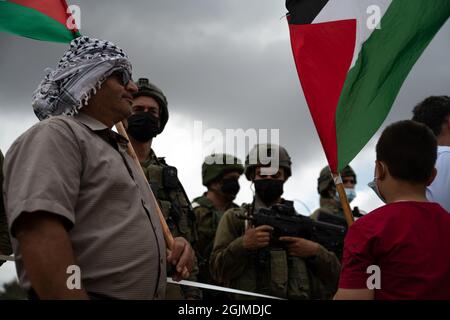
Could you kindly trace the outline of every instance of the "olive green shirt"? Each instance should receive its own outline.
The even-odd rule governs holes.
[[[243,244],[243,236],[245,232],[247,220],[242,219],[252,210],[252,205],[244,205],[240,208],[227,210],[219,224],[210,261],[210,270],[214,279],[218,282],[236,289],[276,296],[289,299],[331,299],[336,291],[340,272],[340,264],[335,254],[320,246],[319,252],[315,257],[304,259],[297,257],[289,256],[286,250],[278,248],[266,248],[267,257],[265,261],[261,261],[261,250],[247,250]],[[254,208],[266,207],[256,198]],[[235,295],[233,299],[255,299],[250,297]]]
[[[8,228],[3,200],[3,164],[4,160],[3,155],[0,150],[0,254],[5,255],[11,255],[12,251],[9,235]],[[0,261],[0,265],[3,263]]]

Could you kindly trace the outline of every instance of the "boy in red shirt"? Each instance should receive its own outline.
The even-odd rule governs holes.
[[[437,155],[437,142],[431,130],[419,123],[407,120],[395,123],[387,127],[382,134],[376,146],[376,159],[374,190],[386,204],[356,221],[349,229],[345,242],[339,288],[334,299],[396,299],[450,299],[450,255],[447,250],[450,243],[450,214],[438,204],[428,202],[426,198],[426,188],[433,180],[436,174],[435,163]]]

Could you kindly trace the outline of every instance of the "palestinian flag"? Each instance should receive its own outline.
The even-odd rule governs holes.
[[[292,49],[300,81],[315,125],[332,171],[339,172],[356,156],[375,133],[386,118],[403,83],[410,71],[425,49],[450,15],[450,0],[287,0],[288,18]]]
[[[69,42],[80,35],[77,30],[69,30],[67,26],[67,20],[72,17],[67,11],[68,6],[65,0],[0,0],[0,30],[22,36],[38,40],[58,42]]]

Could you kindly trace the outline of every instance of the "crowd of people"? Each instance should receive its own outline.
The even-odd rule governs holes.
[[[2,197],[0,203],[0,255],[14,254],[20,284],[30,299],[177,299],[196,300],[255,299],[257,294],[289,299],[450,299],[450,255],[446,254],[446,245],[450,240],[450,97],[430,97],[414,108],[412,119],[393,123],[384,130],[376,146],[374,181],[370,184],[385,205],[369,213],[353,208],[354,224],[347,228],[341,203],[330,171],[327,166],[320,172],[317,185],[321,205],[304,223],[316,226],[299,234],[289,234],[271,224],[256,225],[258,213],[295,219],[296,213],[292,201],[283,198],[284,183],[292,176],[292,161],[286,148],[273,144],[256,144],[243,162],[231,154],[211,154],[202,165],[202,182],[206,189],[205,193],[190,201],[178,176],[177,170],[152,150],[152,142],[164,129],[169,119],[168,101],[163,91],[148,79],[132,80],[132,66],[125,52],[110,42],[84,37],[74,39],[55,70],[48,73],[33,96],[33,108],[40,121],[17,139],[4,157],[0,153]],[[243,173],[254,187],[254,197],[250,202],[239,205],[234,202],[240,188],[238,180]],[[357,174],[348,166],[340,172],[348,201],[354,200]],[[319,226],[333,232],[333,243],[343,240],[339,251],[318,240]],[[69,266],[80,267],[81,287],[68,286]],[[219,286],[226,290],[202,290],[195,286],[178,283],[182,279]],[[371,265],[380,269],[379,286],[368,286],[368,269]],[[272,165],[262,159],[261,154],[277,160],[278,167],[267,175],[267,169]],[[113,131],[113,125],[124,122],[127,137]],[[158,213],[162,214],[174,242],[169,242]],[[142,168],[137,167],[130,151],[130,144]],[[247,293],[227,293],[227,288],[238,289]],[[176,283],[167,284],[166,277],[172,277]]]

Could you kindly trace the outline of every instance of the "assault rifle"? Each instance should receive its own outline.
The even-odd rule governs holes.
[[[310,240],[318,243],[327,249],[335,253],[340,260],[342,256],[343,243],[346,231],[346,228],[343,226],[324,222],[316,221],[308,217],[298,214],[295,210],[292,204],[277,204],[268,209],[261,208],[257,210],[251,216],[245,217],[256,227],[263,225],[268,225],[274,228],[271,235],[270,243],[272,246],[283,247],[283,243],[278,239],[283,236],[298,237]]]

